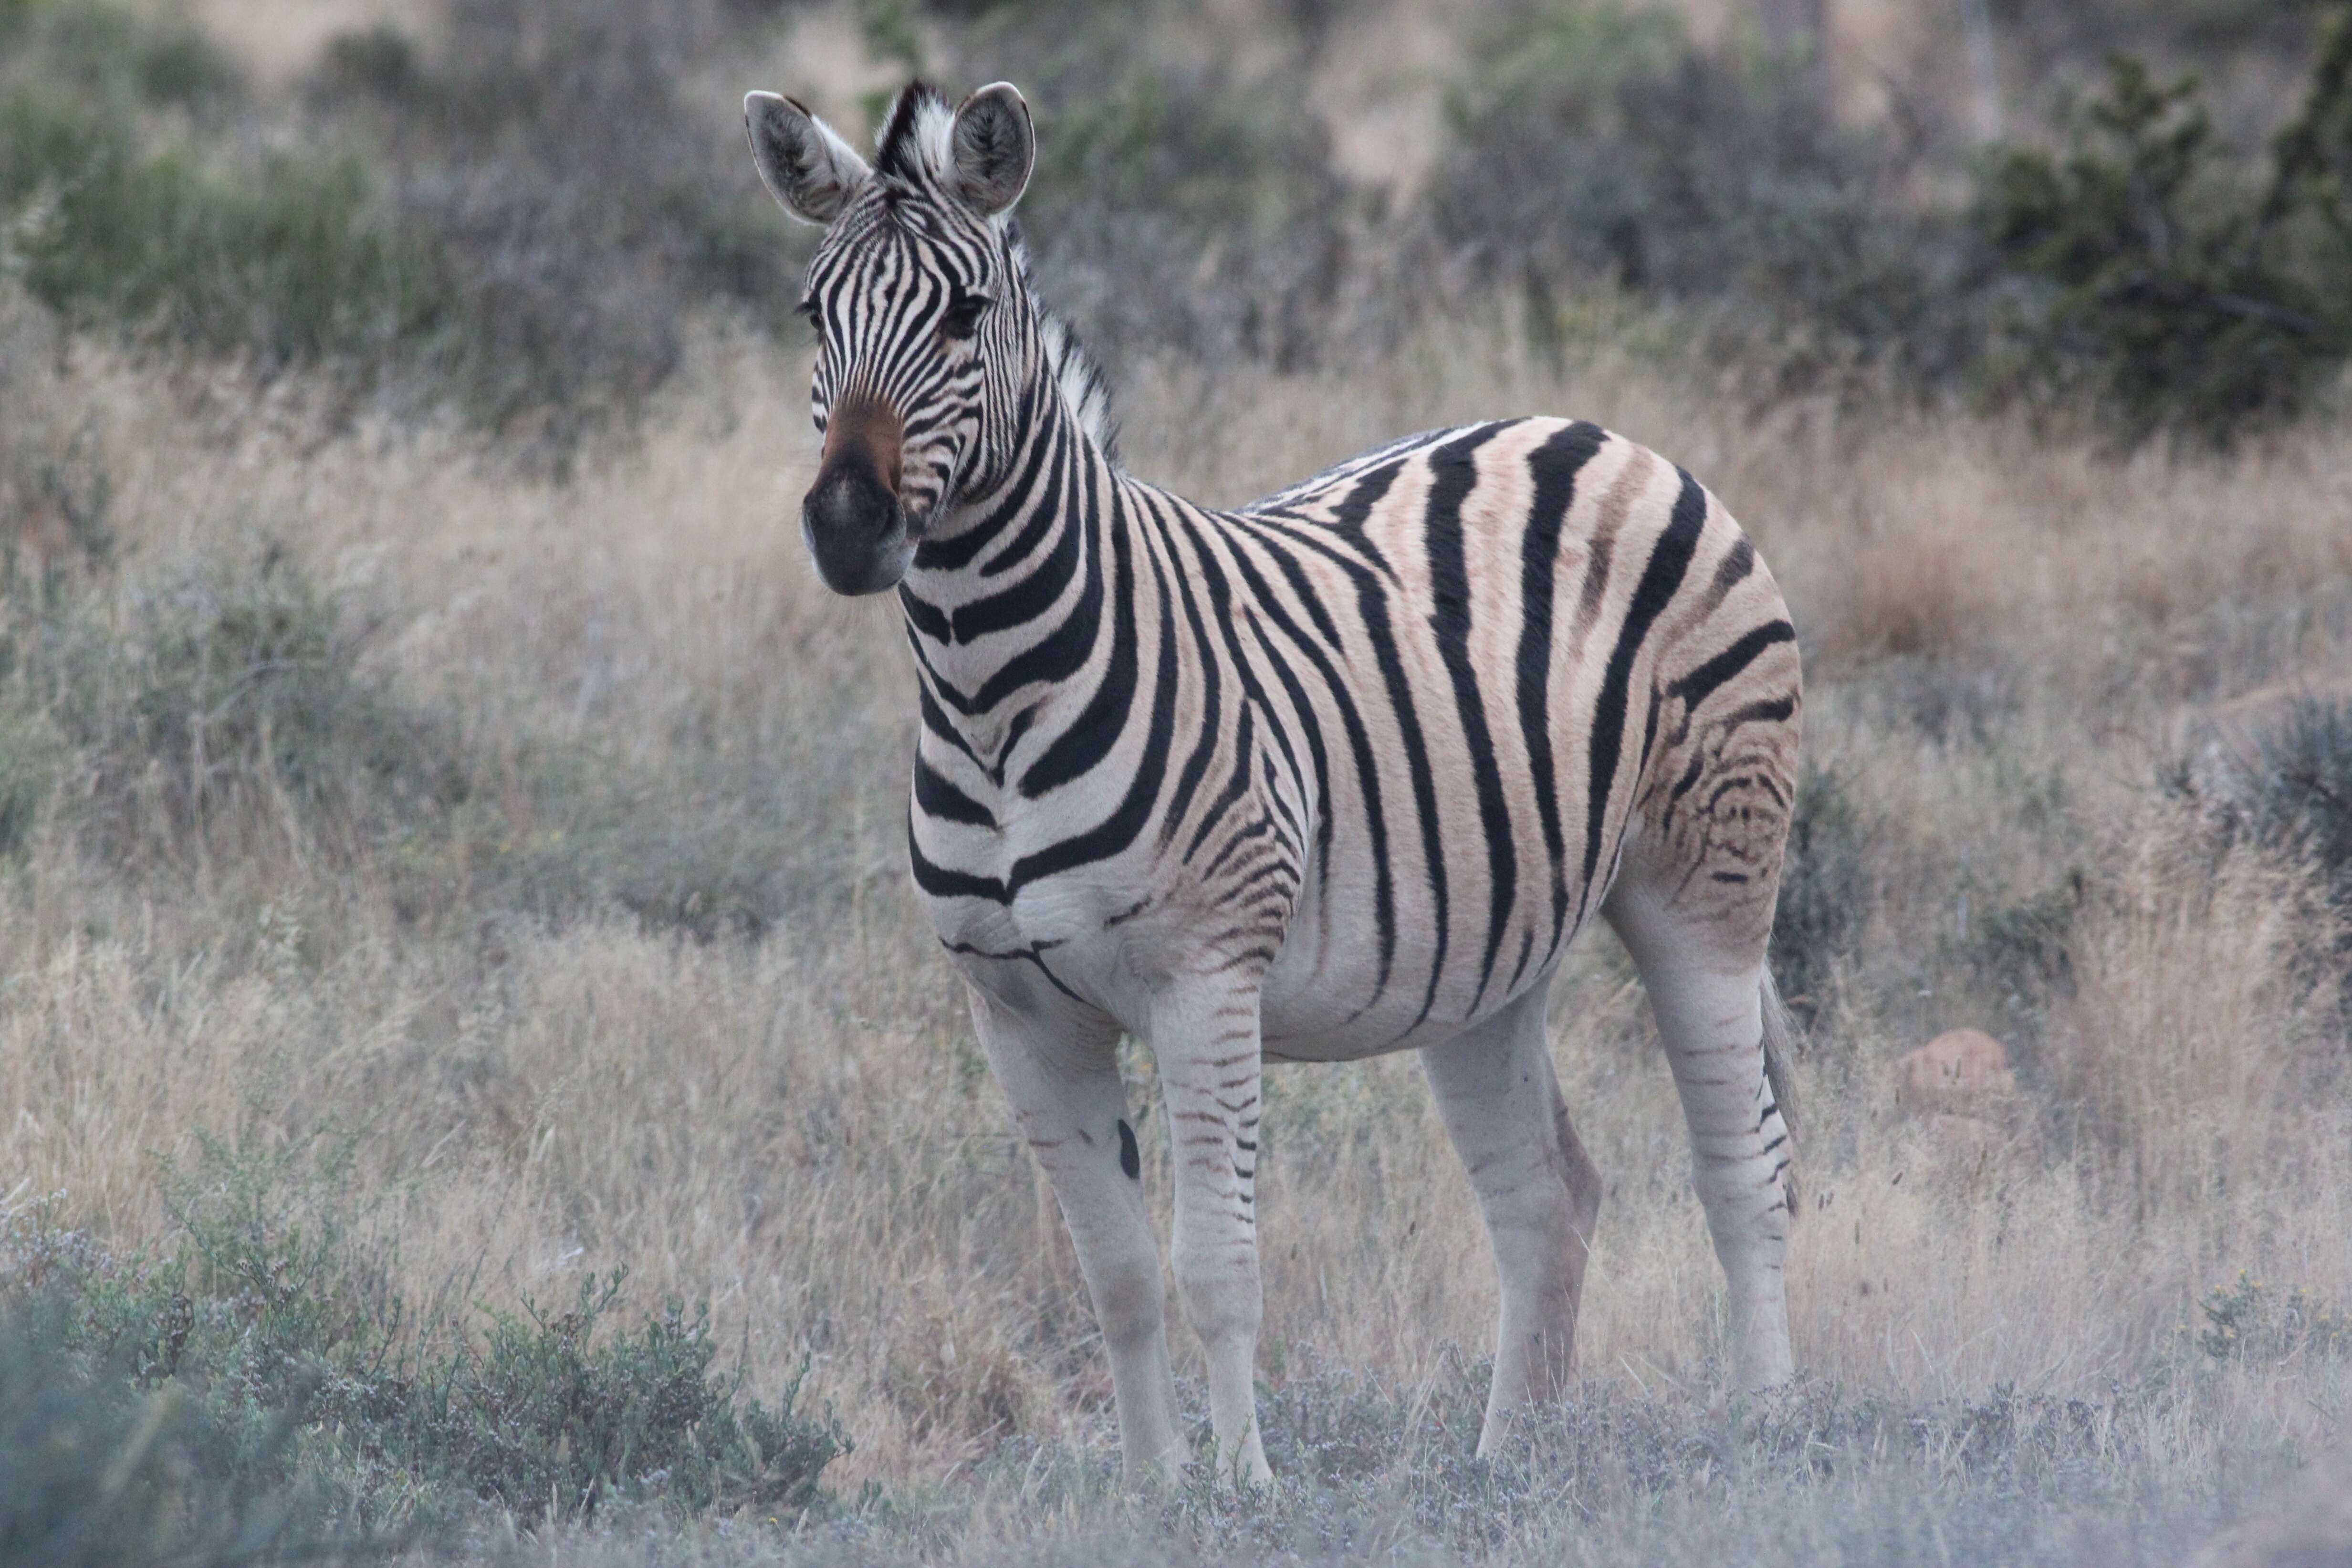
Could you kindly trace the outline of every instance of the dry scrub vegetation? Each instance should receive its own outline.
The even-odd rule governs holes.
[[[2285,114],[2352,169],[2352,34],[2325,34],[2316,0],[2088,0],[2063,8],[1484,0],[1474,28],[1423,0],[1100,9],[1067,2],[336,0],[309,31],[249,1],[0,0],[0,1562],[266,1561],[326,1527],[343,1549],[549,1563],[2179,1563],[2227,1524],[2252,1552],[2341,1468],[2352,1386],[2352,465],[2342,180],[2272,153]],[[915,68],[1033,88],[1047,150],[1024,213],[1053,295],[1113,358],[1130,465],[1201,500],[1239,501],[1402,431],[1520,411],[1588,416],[1657,447],[1720,492],[1787,585],[1809,667],[1807,761],[1773,963],[1806,1028],[1791,1390],[1743,1401],[1723,1385],[1719,1292],[1676,1106],[1629,962],[1596,931],[1554,998],[1559,1079],[1609,1184],[1579,1342],[1585,1383],[1496,1464],[1473,1461],[1495,1288],[1473,1201],[1410,1059],[1273,1071],[1260,1165],[1269,1495],[1119,1495],[1108,1375],[1059,1216],[1013,1134],[903,869],[911,683],[891,607],[823,593],[793,522],[812,467],[805,353],[782,314],[804,246],[758,195],[730,117],[747,69],[841,118]],[[2006,1042],[2017,1089],[1962,1124],[1903,1113],[1903,1054],[1961,1026]],[[2104,142],[2072,119],[2115,47],[2176,63],[2211,57],[2209,140],[2189,99]],[[1749,14],[1832,21],[1820,59],[1759,46]],[[106,1524],[74,1556],[26,1543],[56,1521]],[[1163,1130],[1143,1120],[1145,1184],[1168,1192]],[[2239,219],[2273,194],[2269,259]],[[1154,1100],[1150,1054],[1130,1048],[1131,1103]]]
[[[293,1202],[336,1204],[373,1290],[448,1314],[572,1299],[583,1276],[625,1268],[632,1299],[709,1300],[716,1340],[771,1399],[807,1363],[803,1409],[829,1401],[856,1447],[824,1473],[829,1505],[670,1542],[670,1557],[930,1553],[985,1562],[1349,1552],[1618,1563],[1733,1550],[1743,1559],[2172,1561],[2273,1475],[2340,1442],[2352,1381],[2342,1339],[2308,1330],[2352,1300],[2352,1129],[2342,903],[2293,841],[2230,830],[2224,785],[2197,783],[2198,712],[2225,698],[2352,661],[2352,445],[2320,427],[2229,458],[2095,455],[2000,422],[1864,423],[1799,405],[1760,423],[1609,355],[1559,374],[1473,321],[1368,380],[1150,367],[1126,393],[1129,462],[1204,497],[1237,500],[1393,431],[1479,413],[1560,409],[1610,422],[1707,475],[1777,563],[1812,658],[1807,847],[1783,935],[1812,1026],[1791,1295],[1801,1385],[1726,1424],[1717,1271],[1687,1182],[1685,1140],[1631,967],[1601,932],[1571,961],[1555,1003],[1562,1085],[1610,1184],[1580,1342],[1588,1386],[1500,1467],[1469,1462],[1494,1288],[1471,1198],[1409,1059],[1274,1074],[1262,1177],[1272,1500],[1134,1504],[1114,1496],[1109,1390],[1070,1249],[977,1053],[899,859],[909,688],[888,606],[824,595],[788,521],[810,468],[802,363],[762,343],[707,340],[637,439],[584,458],[569,484],[515,476],[460,433],[322,423],[292,381],[267,400],[86,348],[15,361],[4,456],[52,526],[11,542],[11,776],[47,746],[64,785],[19,795],[0,905],[0,1163],[14,1236],[83,1232],[121,1256],[174,1245],[160,1171],[205,1170],[205,1139],[278,1163]],[[1952,1145],[1894,1113],[1896,1057],[1939,1028],[1966,1024],[2009,1039],[2025,1088],[1995,1138]],[[188,636],[227,659],[237,618],[318,615],[332,635],[279,662],[343,681],[241,719],[270,660],[173,685]],[[106,631],[131,730],[76,735],[65,654],[79,628]],[[604,1526],[508,1549],[549,1561],[635,1561],[646,1537]],[[66,517],[103,482],[102,549]]]

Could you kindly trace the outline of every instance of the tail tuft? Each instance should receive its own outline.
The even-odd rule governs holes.
[[[1783,1176],[1790,1223],[1793,1226],[1798,1208],[1798,1187],[1795,1172],[1795,1149],[1799,1141],[1800,1119],[1789,1061],[1798,1038],[1797,1025],[1782,1001],[1768,967],[1761,977],[1762,1046],[1766,1080],[1785,1125],[1791,1148],[1790,1163]]]

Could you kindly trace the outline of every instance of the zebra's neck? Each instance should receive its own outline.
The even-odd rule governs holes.
[[[1073,679],[1088,666],[1104,637],[1117,637],[1132,588],[1130,551],[1124,534],[1136,512],[1127,493],[1132,486],[1045,374],[1024,391],[1002,480],[984,493],[959,499],[938,534],[921,544],[898,595],[924,691],[926,727],[953,729],[954,742],[1001,779],[1008,758],[1045,702],[1073,689]]]

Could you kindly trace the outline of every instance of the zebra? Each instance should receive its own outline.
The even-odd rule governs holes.
[[[1039,303],[1012,209],[1032,176],[1036,135],[1023,95],[1000,81],[956,105],[919,81],[894,98],[868,160],[796,100],[751,92],[746,126],[760,177],[790,215],[824,228],[798,307],[819,340],[811,403],[822,456],[800,520],[822,582],[843,595],[897,591],[920,712],[907,825],[913,880],[964,981],[978,1038],[1066,1219],[1107,1350],[1129,1482],[1193,1463],[1177,1418],[1160,1260],[1117,1051],[1126,1034],[1157,1059],[1175,1183],[1171,1258],[1181,1304],[1204,1351],[1215,1469],[1225,1481],[1267,1480],[1253,1377],[1263,1298],[1254,1205],[1264,1061],[1337,1062],[1415,1048],[1489,1230],[1501,1289],[1497,1345],[1478,1453],[1494,1454],[1523,1405],[1563,1394],[1602,1181],[1567,1116],[1547,1038],[1547,992],[1565,951],[1597,912],[1622,938],[1649,994],[1693,1142],[1695,1179],[1727,1282],[1737,1379],[1758,1390],[1792,1376],[1783,1263],[1793,1205],[1783,1017],[1764,962],[1792,801],[1801,695],[1796,637],[1775,580],[1722,504],[1680,468],[1588,422],[1505,419],[1402,438],[1235,510],[1210,510],[1139,479],[1119,464],[1104,379],[1070,329]]]

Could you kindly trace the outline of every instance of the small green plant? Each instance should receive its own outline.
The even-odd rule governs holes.
[[[1790,1007],[1809,1023],[1825,1008],[1835,960],[1851,952],[1870,915],[1875,900],[1862,813],[1843,779],[1807,759],[1801,769],[1770,944],[1770,965]]]
[[[672,1300],[623,1331],[624,1275],[583,1278],[571,1309],[555,1314],[527,1300],[520,1312],[485,1310],[479,1332],[454,1317],[415,1322],[349,1226],[352,1139],[324,1135],[279,1149],[203,1140],[194,1160],[161,1172],[179,1244],[157,1258],[118,1256],[88,1236],[21,1215],[0,1227],[0,1330],[22,1317],[89,1372],[69,1392],[203,1436],[205,1471],[234,1497],[301,1497],[273,1518],[370,1526],[453,1522],[484,1501],[525,1524],[591,1516],[614,1500],[659,1505],[676,1513],[802,1510],[819,1502],[821,1472],[850,1447],[837,1421],[797,1411],[798,1374],[773,1405],[744,1394],[741,1375],[719,1375],[708,1310]],[[22,1443],[0,1431],[0,1505],[15,1448],[43,1453],[39,1410],[22,1418]],[[5,1415],[13,1363],[0,1331],[0,1415]]]
[[[527,1300],[522,1313],[496,1315],[486,1349],[426,1370],[403,1436],[414,1466],[463,1477],[478,1496],[497,1500],[529,1523],[548,1516],[587,1517],[611,1498],[666,1499],[685,1511],[797,1510],[815,1502],[820,1472],[849,1447],[846,1436],[834,1422],[794,1417],[800,1374],[788,1385],[777,1408],[740,1397],[740,1380],[715,1376],[708,1310],[669,1301],[633,1334],[598,1336],[598,1328],[619,1300],[624,1276],[583,1277],[572,1310],[553,1316]]]
[[[2090,883],[2079,868],[2055,885],[2023,900],[1996,906],[1973,921],[1958,956],[2013,1007],[2031,1009],[2069,992],[2074,983],[2072,943],[2075,923],[2090,894]]]
[[[2352,703],[2304,700],[2296,703],[2285,722],[2263,738],[2260,789],[2252,808],[2253,826],[2265,839],[2310,857],[2315,862],[2339,910],[2352,917]]]
[[[2252,425],[2286,418],[2304,409],[2352,355],[2352,12],[2328,19],[2301,112],[2274,139],[2268,184],[2248,178],[2219,146],[2192,75],[2161,82],[2137,58],[2115,57],[2104,92],[2085,105],[2065,153],[2012,149],[1988,165],[1979,211],[1985,233],[2022,291],[2015,322],[2028,374],[2057,391],[2090,393],[2112,412],[2126,441],[2168,427],[2218,444]]]
[[[2313,1299],[2298,1286],[2284,1295],[2242,1269],[2231,1284],[2210,1290],[2199,1307],[2204,1323],[2195,1331],[2196,1348],[2216,1362],[2275,1362],[2298,1354],[2326,1356],[2352,1353],[2352,1317]]]
[[[377,1555],[382,1548],[361,1539],[331,1541],[320,1537],[311,1498],[224,1462],[223,1434],[201,1401],[174,1383],[143,1394],[114,1366],[93,1363],[77,1342],[67,1301],[39,1298],[0,1313],[0,1563],[58,1568],[134,1568],[200,1563],[227,1567],[333,1557],[345,1562]],[[269,1436],[269,1447],[281,1447],[288,1433],[281,1423]]]

